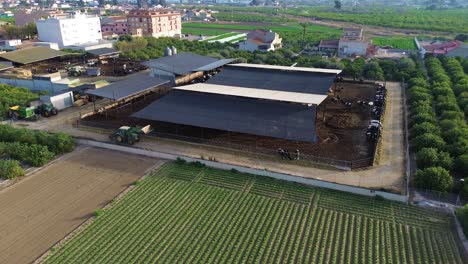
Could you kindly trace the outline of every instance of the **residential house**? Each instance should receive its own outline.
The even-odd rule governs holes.
[[[185,10],[184,15],[183,13],[182,20],[185,21],[210,21],[215,20],[212,14],[216,13],[219,11],[215,11],[202,9],[196,10],[198,9],[194,9],[192,10]]]
[[[363,56],[367,55],[368,50],[370,43],[364,38],[363,33],[363,28],[345,28],[342,35],[341,39],[339,40],[338,53],[339,57],[354,56]]]
[[[468,45],[460,41],[456,40],[454,41],[442,42],[437,42],[424,45],[423,43],[421,50],[419,51],[423,54],[445,55],[448,56],[453,57],[457,56],[466,57],[468,56]]]
[[[340,39],[331,39],[329,40],[321,40],[318,49],[319,47],[319,51],[324,52],[330,54],[335,54],[338,52],[339,44]]]
[[[282,40],[279,35],[279,34],[274,32],[270,30],[255,30],[248,33],[246,41],[239,42],[239,49],[253,52],[257,50],[262,51],[273,51],[277,49],[282,48]]]

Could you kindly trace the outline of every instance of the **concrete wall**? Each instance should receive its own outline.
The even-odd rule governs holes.
[[[18,79],[0,78],[0,83],[15,86],[21,87],[25,87],[31,90],[36,91],[47,91],[50,93],[55,93],[68,89],[68,84],[56,83],[51,82],[50,80],[24,79]]]
[[[340,56],[361,55],[363,56],[367,54],[368,43],[364,41],[352,41],[340,40],[339,43],[339,52]]]
[[[211,161],[209,161],[159,152],[151,150],[129,147],[107,143],[83,139],[78,139],[77,143],[119,151],[152,157],[170,160],[174,160],[180,157],[190,162],[198,161],[210,167],[226,170],[236,169],[241,172],[270,177],[277,179],[300,183],[318,187],[330,189],[347,192],[355,194],[369,196],[373,197],[378,195],[383,197],[386,199],[399,202],[408,202],[408,198],[407,196],[390,193],[387,192],[377,191],[352,186],[342,185],[334,183],[285,174],[262,170],[255,169]]]

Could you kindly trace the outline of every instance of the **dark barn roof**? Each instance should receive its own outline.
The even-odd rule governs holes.
[[[109,85],[98,89],[85,91],[88,94],[115,100],[121,100],[127,97],[132,96],[145,91],[154,87],[156,87],[169,82],[169,81],[151,77],[145,72],[140,72],[142,73],[137,73],[126,79],[112,83]]]
[[[100,49],[88,50],[87,52],[93,55],[98,56],[103,56],[116,55],[120,53],[121,52],[112,48],[98,48]]]
[[[181,53],[152,60],[146,63],[146,65],[162,70],[173,73],[179,75],[186,75],[191,73],[195,71],[200,71],[204,69],[209,70],[219,67],[234,60],[228,59],[221,60],[211,57],[198,55],[196,54],[182,52]]]
[[[227,66],[219,73],[207,81],[208,84],[214,84],[232,86],[251,88],[273,90],[302,93],[326,95],[329,89],[332,85],[336,77],[336,73],[320,73],[293,71],[285,71],[273,69],[252,68],[233,66]]]
[[[316,142],[315,124],[316,108],[297,104],[237,97],[212,94],[208,94],[175,90],[162,98],[154,102],[142,110],[132,115],[134,117],[149,120],[166,122],[244,133],[299,141]]]
[[[13,62],[21,64],[27,64],[46,60],[71,54],[45,47],[38,46],[40,47],[34,47],[17,50],[0,54],[0,58]]]

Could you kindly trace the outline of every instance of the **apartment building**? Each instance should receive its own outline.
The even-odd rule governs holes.
[[[36,20],[39,41],[58,43],[59,47],[62,48],[68,46],[78,46],[93,43],[97,43],[102,39],[101,26],[99,16],[91,16],[78,12],[76,12],[65,18],[59,17],[52,17],[45,19]]]
[[[135,36],[146,36],[161,37],[165,36],[172,37],[181,34],[181,14],[175,11],[167,9],[134,9],[129,12],[127,16],[127,23],[131,34]]]

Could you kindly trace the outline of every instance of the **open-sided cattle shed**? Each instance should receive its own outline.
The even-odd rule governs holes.
[[[207,82],[175,87],[173,91],[132,116],[138,118],[162,122],[229,131],[298,141],[317,142],[316,127],[316,107],[325,100],[340,70],[301,68],[278,66],[243,64],[225,65],[221,71],[210,78]]]
[[[237,132],[272,137],[281,138],[298,141],[316,142],[315,124],[316,108],[300,104],[295,104],[273,101],[203,93],[175,90],[162,98],[154,102],[142,110],[132,115],[132,117],[154,121],[158,121]]]
[[[112,48],[98,48],[100,49],[88,50],[87,52],[99,58],[99,59],[112,58],[117,58],[119,55],[120,53],[121,52]]]
[[[151,77],[145,72],[141,72],[133,75],[126,79],[112,83],[102,88],[91,90],[86,91],[87,94],[97,96],[114,100],[118,101],[147,91],[153,88],[160,86],[169,82],[169,81]]]
[[[70,55],[70,54],[45,47],[40,46],[38,47],[32,47],[4,53],[0,54],[0,59],[10,61],[14,63],[23,65],[25,64],[29,64],[59,57],[63,56]]]

